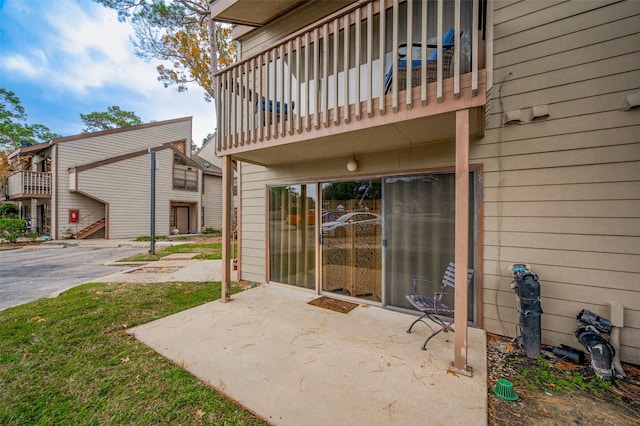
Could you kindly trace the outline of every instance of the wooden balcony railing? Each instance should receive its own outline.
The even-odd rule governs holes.
[[[401,120],[400,112],[432,102],[445,102],[445,80],[452,81],[451,99],[458,99],[461,93],[461,75],[470,89],[471,96],[476,96],[478,90],[479,62],[483,56],[479,48],[480,34],[478,29],[479,1],[407,0],[362,0],[285,38],[269,49],[226,68],[216,74],[217,106],[218,115],[217,150],[222,156],[288,142],[312,139],[320,130],[334,127],[337,132],[349,131],[350,123],[390,114],[398,114],[396,119]],[[442,37],[449,32],[453,37],[453,44],[445,44]],[[407,82],[411,82],[411,90],[406,90]]]
[[[10,199],[27,198],[42,198],[51,197],[51,172],[45,172],[19,171],[9,176],[8,181],[8,195]]]

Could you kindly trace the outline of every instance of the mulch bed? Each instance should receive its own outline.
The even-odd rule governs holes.
[[[567,424],[629,425],[638,424],[637,420],[640,416],[640,367],[633,365],[622,363],[629,380],[617,380],[606,390],[602,390],[598,396],[576,388],[560,391],[554,389],[554,385],[546,385],[543,375],[537,389],[526,386],[531,379],[523,376],[523,371],[536,365],[537,361],[525,357],[519,345],[508,338],[488,333],[487,338],[488,394],[488,424],[493,426],[530,425],[541,426]],[[579,374],[587,381],[595,376],[588,359],[582,365],[560,360],[553,363],[552,368],[557,372],[565,372]],[[512,382],[519,397],[518,401],[507,401],[495,396],[492,390],[500,377]]]

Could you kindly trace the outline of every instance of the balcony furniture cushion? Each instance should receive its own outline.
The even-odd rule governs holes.
[[[452,28],[447,31],[443,37],[443,50],[447,46],[453,46],[455,42],[455,35],[454,28]],[[437,58],[437,48],[435,51],[431,53],[427,60],[430,61],[435,61]]]
[[[266,100],[263,96],[261,99],[261,104],[260,106],[262,111],[266,111]],[[279,114],[281,109],[281,102],[277,100],[276,105],[276,113]],[[273,101],[269,99],[268,107],[268,111],[273,111]],[[288,114],[289,106],[287,103],[284,103],[284,114],[286,115]],[[291,109],[293,110],[295,108],[295,104],[293,101],[292,104]],[[258,110],[258,106],[256,103],[256,113]]]
[[[259,123],[258,114],[262,115],[260,119],[263,126],[272,124],[273,120],[272,111],[273,113],[273,100],[269,100],[267,105],[266,99],[263,96],[260,103],[256,102],[255,109],[255,126],[258,127]],[[276,109],[276,122],[280,122],[281,118],[281,109],[283,112],[283,118],[286,122],[289,119],[290,109],[292,114],[295,108],[295,102],[291,102],[291,109],[288,103],[283,103],[283,108],[280,101],[275,101]]]
[[[411,87],[420,86],[422,77],[422,64],[426,62],[427,70],[427,83],[437,81],[437,45],[428,44],[427,47],[436,49],[429,57],[427,61],[423,62],[420,58],[416,59],[412,59],[411,64],[412,70]],[[452,76],[452,64],[454,51],[455,33],[453,27],[443,36],[443,54],[442,58],[443,68],[443,78],[448,78]],[[407,44],[400,44],[398,48],[399,57],[398,62],[398,90],[406,90],[406,71],[408,63],[406,58],[407,52]],[[384,80],[384,93],[386,94],[390,92],[392,86],[393,66],[391,66],[385,75]],[[421,48],[421,43],[413,43],[410,48]]]

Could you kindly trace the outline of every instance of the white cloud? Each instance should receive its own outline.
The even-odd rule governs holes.
[[[39,66],[34,66],[25,56],[21,55],[12,55],[3,59],[3,67],[9,72],[13,72],[20,73],[31,78],[36,77],[39,73],[39,69],[43,69]]]
[[[134,56],[129,37],[133,32],[129,25],[117,21],[116,12],[93,3],[83,3],[84,9],[72,2],[64,1],[60,7],[47,17],[53,33],[48,44],[55,45],[55,50],[59,52],[60,57],[58,62],[65,72],[51,69],[51,79],[72,91],[86,93],[91,88],[100,88],[115,84],[137,91],[153,88],[154,83],[157,84],[153,67]]]
[[[38,5],[43,6],[41,2],[30,3],[19,0],[7,0],[3,13],[17,24],[16,34],[22,34],[19,46],[6,54],[0,61],[4,70],[11,70],[21,79],[19,84],[28,84],[41,100],[56,105],[59,111],[51,111],[51,117],[41,121],[52,122],[63,120],[71,115],[80,130],[82,125],[76,121],[80,113],[105,110],[108,106],[117,105],[126,110],[132,110],[146,122],[193,116],[193,140],[198,143],[215,128],[213,104],[204,102],[202,89],[194,85],[185,93],[178,93],[174,87],[166,88],[157,80],[156,62],[148,63],[135,56],[130,38],[134,34],[130,24],[118,22],[116,12],[89,0],[60,0],[46,1],[46,8],[32,6]]]
[[[202,89],[196,86],[191,87],[186,93],[178,93],[174,87],[165,88],[157,79],[156,67],[159,62],[148,63],[135,56],[130,37],[134,34],[130,25],[118,21],[116,12],[93,3],[82,8],[70,1],[64,1],[54,14],[49,15],[48,21],[53,28],[52,36],[62,57],[67,58],[60,69],[51,72],[50,78],[58,84],[80,94],[89,96],[98,89],[117,87],[118,92],[130,91],[120,102],[115,101],[105,106],[118,105],[125,109],[131,109],[145,121],[158,121],[193,115],[193,139],[197,144],[214,129],[213,105],[204,101]]]

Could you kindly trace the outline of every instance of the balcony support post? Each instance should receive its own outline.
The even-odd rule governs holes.
[[[456,138],[455,155],[456,161],[455,184],[455,263],[456,267],[455,282],[455,303],[454,326],[455,331],[454,358],[451,369],[458,373],[470,376],[473,372],[467,364],[468,284],[466,271],[468,270],[469,236],[469,153],[470,131],[469,123],[470,109],[456,110]]]
[[[232,224],[231,218],[232,208],[232,193],[233,171],[231,156],[227,155],[222,157],[222,265],[221,302],[229,302],[231,299],[230,295],[231,279],[231,264]]]

